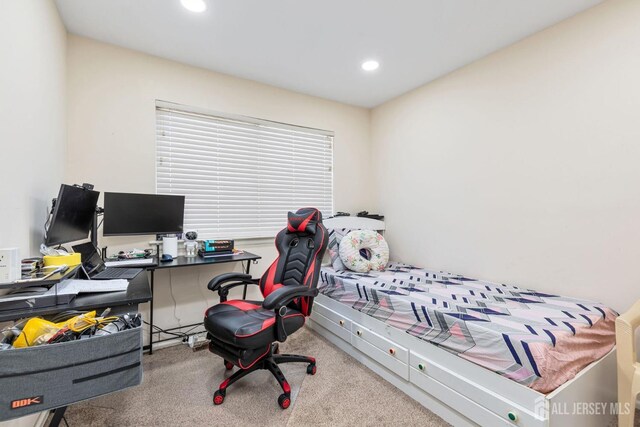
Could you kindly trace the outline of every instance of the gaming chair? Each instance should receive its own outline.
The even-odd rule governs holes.
[[[228,386],[257,369],[267,369],[272,373],[284,391],[277,400],[281,408],[286,409],[290,404],[290,387],[278,365],[282,363],[299,362],[308,363],[307,374],[314,375],[316,371],[316,362],[313,357],[278,354],[278,342],[284,342],[288,336],[303,326],[306,316],[310,315],[314,297],[318,295],[317,285],[321,263],[328,241],[328,233],[322,222],[322,214],[316,208],[303,208],[294,213],[289,212],[287,227],[277,234],[275,242],[279,255],[260,279],[252,279],[250,275],[239,273],[228,273],[217,276],[209,282],[208,289],[217,291],[221,302],[205,311],[204,325],[210,338],[209,350],[223,358],[226,369],[230,370],[237,365],[240,369],[221,383],[218,390],[214,392],[213,404],[218,405],[223,403]],[[246,284],[259,285],[264,301],[227,300],[229,289]]]

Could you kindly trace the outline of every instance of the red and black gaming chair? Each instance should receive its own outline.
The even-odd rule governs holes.
[[[282,363],[299,362],[308,363],[307,373],[313,375],[316,371],[316,362],[313,357],[278,354],[278,342],[284,342],[288,336],[303,326],[306,317],[310,314],[314,297],[318,294],[317,286],[322,258],[327,247],[328,233],[322,222],[321,212],[313,208],[305,208],[288,214],[288,226],[277,234],[275,242],[279,255],[259,281],[247,274],[229,273],[220,275],[209,281],[208,288],[219,293],[220,303],[208,309],[205,314],[204,325],[208,333],[210,351],[222,357],[228,371],[237,365],[240,369],[220,384],[219,388],[214,394],[213,402],[217,405],[222,404],[229,386],[246,375],[258,369],[268,369],[284,389],[277,402],[284,410],[290,406],[290,387],[278,365]],[[258,284],[264,297],[264,301],[227,300],[229,289],[246,284]]]

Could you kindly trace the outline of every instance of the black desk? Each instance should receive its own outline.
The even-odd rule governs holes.
[[[184,256],[176,257],[173,261],[165,262],[159,262],[153,265],[147,266],[146,270],[150,272],[150,277],[151,293],[153,293],[154,287],[154,275],[156,270],[209,265],[214,265],[235,262],[246,262],[244,269],[245,274],[250,274],[250,267],[252,262],[259,260],[262,256],[247,252],[244,253],[218,256],[209,258],[203,258],[199,256],[189,258]],[[154,328],[153,321],[153,300],[151,298],[149,312],[149,344],[143,348],[149,350],[149,354],[152,354]],[[199,323],[163,330],[169,332],[179,329],[193,327],[202,324]],[[243,292],[243,299],[246,299],[247,285],[245,285]],[[158,340],[157,342],[166,341],[164,340]]]
[[[0,322],[10,321],[29,317],[50,315],[69,310],[80,310],[84,311],[102,308],[113,307],[133,306],[137,308],[137,304],[152,301],[152,293],[149,285],[149,281],[145,274],[138,274],[135,278],[130,281],[127,291],[80,294],[67,304],[63,304],[47,307],[28,309],[10,310],[0,311]]]

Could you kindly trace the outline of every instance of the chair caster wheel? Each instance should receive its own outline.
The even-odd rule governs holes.
[[[279,404],[282,409],[287,409],[291,403],[291,399],[288,394],[284,393],[282,393],[278,399],[278,406]]]
[[[227,371],[228,370],[232,370],[234,366],[231,362],[226,361],[225,360],[224,365]]]
[[[315,364],[311,364],[307,366],[307,374],[311,375],[315,375],[316,373],[316,366]]]
[[[226,393],[219,391],[221,390],[217,390],[214,394],[213,401],[214,405],[220,405],[224,402],[225,394]]]
[[[289,407],[291,402],[290,398],[288,394],[287,394],[284,393],[279,396],[278,401],[279,406],[283,409],[287,409]]]

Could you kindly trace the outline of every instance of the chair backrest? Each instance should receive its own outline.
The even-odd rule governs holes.
[[[328,243],[328,233],[322,222],[322,215],[316,208],[303,208],[294,213],[289,212],[287,227],[278,233],[275,240],[275,244],[279,254],[266,272],[262,276],[259,283],[263,298],[283,286],[298,286],[302,285],[311,288],[316,288],[319,276],[322,259]],[[303,297],[293,301],[290,306],[298,310],[307,317],[311,312],[313,298]]]

